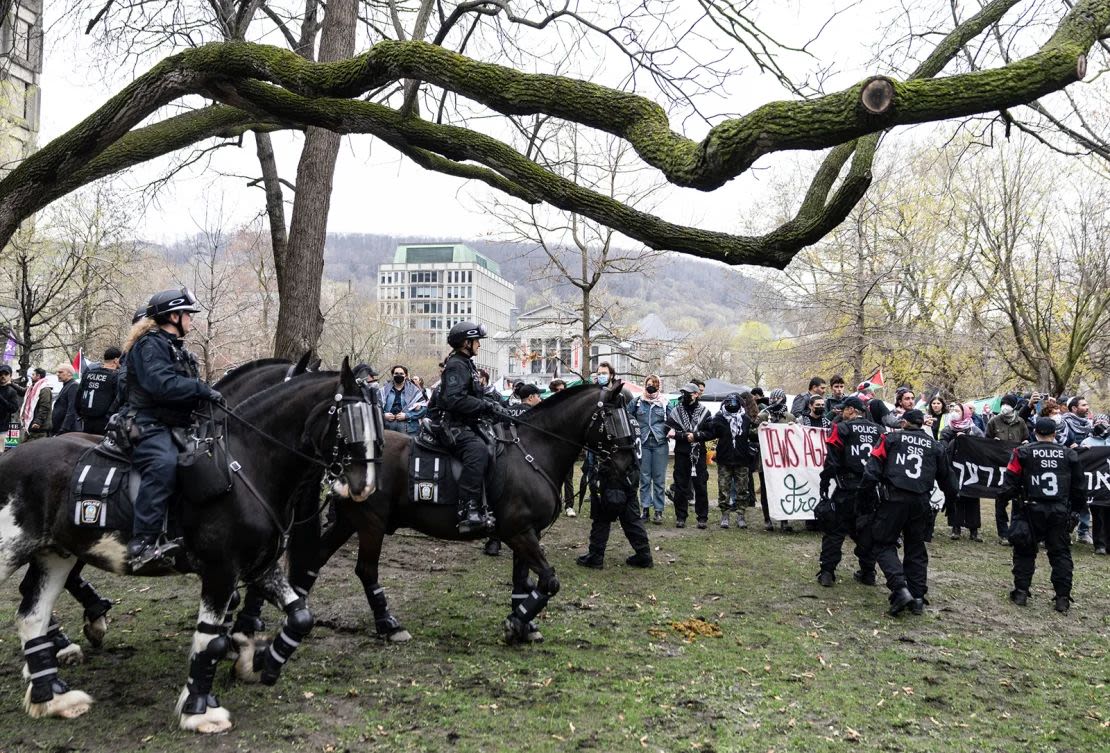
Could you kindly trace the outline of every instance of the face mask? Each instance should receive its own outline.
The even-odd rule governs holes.
[[[684,393],[682,397],[682,403],[685,405],[692,405],[695,401],[694,396],[686,393]]]
[[[1013,406],[1007,405],[1009,404],[1005,404],[1001,406],[1000,411],[1001,415],[1006,416],[1013,414],[1014,410]]]
[[[609,382],[609,374],[599,374],[597,378],[597,383],[600,385],[607,385]]]
[[[948,417],[949,421],[958,421],[962,419],[962,412],[956,411],[954,412],[949,412]]]
[[[658,391],[658,387],[653,384],[647,386],[645,390],[649,394],[655,395]]]
[[[399,385],[405,382],[405,376],[401,374],[395,374],[393,377],[393,381]]]
[[[825,407],[815,407],[812,412],[814,416],[819,417],[824,415],[825,411]]]
[[[734,413],[738,411],[740,407],[738,403],[726,403],[724,406],[727,412]]]
[[[1096,424],[1092,429],[1092,434],[1096,437],[1102,437],[1107,434],[1107,426],[1103,424]]]

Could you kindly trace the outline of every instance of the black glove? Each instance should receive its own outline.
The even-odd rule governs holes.
[[[820,500],[825,501],[829,499],[829,495],[830,479],[822,479],[820,483]]]
[[[209,401],[218,405],[226,405],[226,401],[221,393],[215,389],[209,388],[209,393],[206,399]]]

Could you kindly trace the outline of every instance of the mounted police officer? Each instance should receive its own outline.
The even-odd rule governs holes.
[[[494,528],[494,523],[483,505],[483,490],[489,459],[489,452],[481,424],[482,420],[504,413],[504,408],[500,403],[487,397],[473,359],[480,352],[481,340],[489,336],[485,326],[467,321],[454,325],[446,338],[453,351],[444,363],[437,407],[441,408],[455,440],[450,450],[464,464],[464,470],[458,482],[459,533],[468,534]]]
[[[841,419],[834,424],[826,441],[827,447],[821,478],[819,507],[817,517],[823,529],[819,571],[816,578],[822,586],[830,587],[836,582],[835,571],[841,560],[844,539],[849,536],[855,543],[855,554],[859,561],[860,569],[853,575],[857,581],[866,585],[875,585],[875,559],[871,543],[871,506],[860,502],[860,487],[871,450],[883,432],[882,428],[870,420],[862,401],[857,397],[851,396],[841,400]],[[834,479],[837,484],[832,496],[829,498],[829,485]]]
[[[944,444],[923,430],[924,415],[920,410],[910,409],[902,415],[902,429],[882,436],[871,451],[860,488],[862,494],[880,487],[880,499],[872,529],[875,557],[886,577],[890,594],[890,615],[897,615],[909,606],[913,614],[923,614],[927,587],[928,555],[924,538],[931,510],[930,499],[935,480],[947,487],[950,465],[945,461]],[[899,535],[903,538],[904,562],[899,560],[896,546]]]
[[[127,548],[133,573],[159,569],[180,545],[167,540],[164,535],[168,504],[175,491],[178,449],[172,436],[171,429],[191,425],[193,412],[202,401],[221,402],[222,396],[200,379],[195,357],[185,348],[183,339],[192,328],[192,315],[200,311],[199,304],[187,288],[160,291],[151,297],[146,310],[146,318],[133,327],[128,349],[127,400],[140,433],[133,452],[133,463],[142,475],[134,510],[133,537]]]
[[[999,501],[1024,500],[1015,504],[1009,537],[1013,547],[1013,564],[1014,588],[1010,593],[1010,599],[1021,607],[1026,605],[1035,568],[1038,542],[1043,540],[1051,566],[1051,579],[1055,593],[1055,610],[1066,614],[1070,608],[1073,567],[1070,549],[1070,534],[1087,505],[1081,466],[1076,451],[1055,443],[1056,423],[1050,418],[1037,418],[1034,426],[1035,442],[1015,448],[1005,474]]]

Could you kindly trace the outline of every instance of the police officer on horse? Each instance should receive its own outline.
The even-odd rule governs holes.
[[[168,563],[179,547],[179,543],[168,541],[164,535],[168,505],[176,489],[177,447],[171,432],[173,428],[191,426],[193,413],[202,401],[221,402],[223,396],[200,379],[196,359],[185,347],[183,339],[192,328],[192,315],[200,311],[199,303],[187,288],[160,291],[151,297],[146,308],[146,317],[133,327],[128,344],[127,401],[140,434],[133,451],[133,464],[142,476],[134,508],[133,537],[126,548],[133,573],[153,572]]]
[[[501,404],[487,396],[473,359],[479,352],[482,339],[489,337],[485,325],[464,321],[453,326],[446,339],[454,352],[445,360],[437,405],[442,409],[449,433],[453,435],[452,453],[463,462],[464,471],[458,481],[458,530],[462,535],[494,529],[495,524],[484,503],[483,489],[490,456],[482,421],[506,412]]]

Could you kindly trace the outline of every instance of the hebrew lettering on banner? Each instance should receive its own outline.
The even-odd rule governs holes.
[[[997,498],[1001,490],[1005,469],[1009,462],[1013,450],[1018,444],[992,439],[960,435],[953,442],[951,458],[954,473],[960,496],[976,498]]]
[[[1110,447],[1089,447],[1078,449],[1079,459],[1082,466],[1084,483],[1087,489],[1089,504],[1104,507],[1110,506]]]
[[[820,473],[824,464],[827,431],[817,427],[805,427],[789,424],[763,424],[758,428],[763,476],[767,489],[769,515],[774,521],[814,519],[813,511],[820,498]]]

